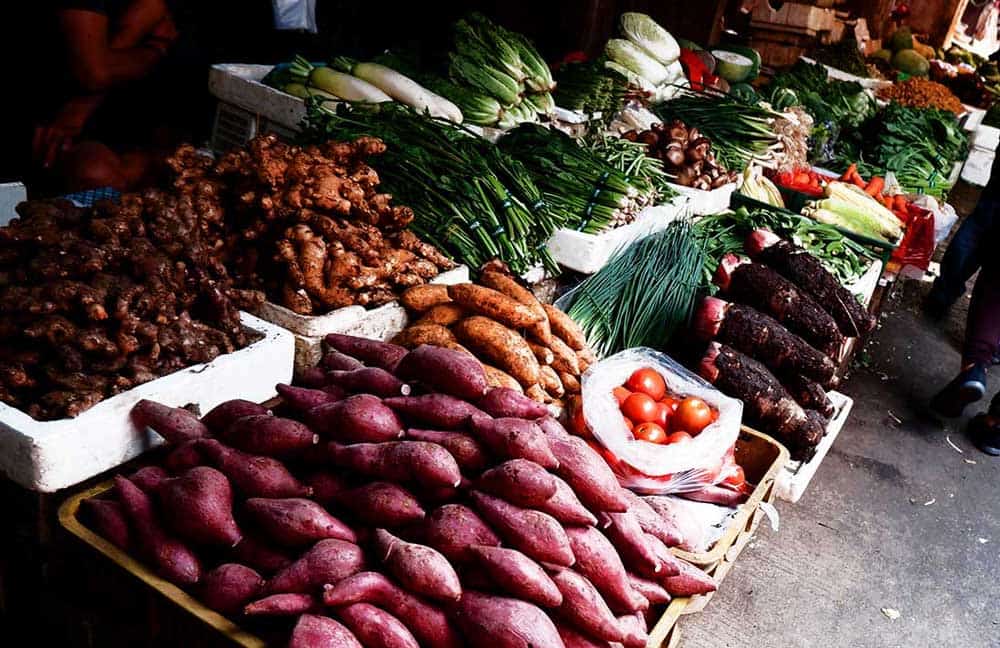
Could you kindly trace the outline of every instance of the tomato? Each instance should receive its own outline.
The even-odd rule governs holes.
[[[612,394],[617,401],[620,407],[632,392],[624,386],[614,387]]]
[[[683,430],[693,434],[699,434],[712,420],[712,409],[701,398],[689,397],[681,401],[675,413],[674,422],[675,429]]]
[[[743,469],[741,466],[737,465],[731,469],[729,473],[723,481],[724,484],[739,487],[745,483],[745,474]]]
[[[656,403],[656,417],[654,421],[665,430],[669,428],[669,421],[672,411],[669,405],[661,401],[661,402]]]
[[[682,431],[675,431],[670,434],[666,437],[665,444],[673,444],[681,442],[690,441],[692,438],[692,436],[686,432]]]
[[[656,420],[656,401],[649,396],[643,393],[631,393],[621,406],[621,410],[624,415],[635,423],[650,422]]]
[[[656,423],[650,422],[644,422],[635,428],[633,433],[635,437],[640,440],[658,444],[662,444],[666,442],[668,437],[664,429]]]
[[[666,387],[665,382],[661,375],[655,370],[651,368],[642,368],[635,371],[624,385],[633,392],[640,392],[645,394],[656,400],[660,400],[666,394]]]
[[[668,406],[671,413],[675,412],[681,400],[673,396],[667,396],[660,400],[660,402]]]

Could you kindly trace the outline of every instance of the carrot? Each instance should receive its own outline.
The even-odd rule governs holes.
[[[865,188],[866,193],[871,196],[880,196],[884,187],[884,179],[879,176],[874,176]]]
[[[892,208],[899,211],[907,212],[908,203],[904,195],[898,193],[893,199],[893,204]]]
[[[840,179],[841,181],[850,182],[855,175],[857,175],[857,169],[856,164],[852,163],[844,172]]]

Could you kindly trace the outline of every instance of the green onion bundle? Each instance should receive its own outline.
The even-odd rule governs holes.
[[[601,354],[609,355],[624,349],[643,346],[663,350],[677,328],[689,320],[699,289],[704,256],[688,221],[675,221],[659,232],[638,241],[616,254],[606,266],[579,285],[573,294],[567,312],[584,330],[592,347]]]
[[[558,84],[555,94],[556,103],[563,108],[580,111],[589,116],[600,113],[602,123],[609,124],[622,108],[628,89],[628,83],[624,78],[606,68],[602,59],[588,62],[569,63],[562,66],[558,73]]]
[[[665,203],[677,195],[670,181],[671,177],[666,171],[662,161],[648,155],[648,147],[640,142],[633,142],[624,138],[613,136],[602,131],[590,134],[582,139],[582,145],[616,169],[630,178],[630,182],[643,193],[651,193],[655,204]]]

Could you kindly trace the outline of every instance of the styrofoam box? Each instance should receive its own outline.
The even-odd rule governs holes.
[[[209,72],[209,90],[212,95],[219,99],[293,130],[297,130],[306,113],[305,104],[301,99],[261,83],[261,81],[271,69],[271,65],[247,64],[213,64]]]
[[[402,330],[408,324],[408,317],[404,309],[398,302],[394,301],[373,309],[367,309],[362,306],[349,306],[335,310],[323,315],[303,315],[277,304],[266,301],[256,313],[260,317],[291,332],[295,341],[295,357],[294,364],[296,373],[316,365],[322,355],[322,341],[324,336],[331,333],[347,334],[374,339],[387,340]],[[435,277],[430,283],[452,284],[470,281],[468,266],[460,265]]]
[[[732,195],[737,187],[737,183],[733,182],[709,191],[692,188],[674,184],[670,184],[677,192],[689,198],[688,208],[693,216],[710,215],[723,212],[729,209]]]
[[[143,384],[101,402],[76,417],[51,421],[38,421],[17,409],[0,402],[0,473],[29,490],[51,492],[71,486],[115,467],[162,443],[161,437],[150,430],[141,429],[131,421],[130,412],[135,403],[142,399],[149,399],[173,406],[195,405],[202,414],[226,400],[241,398],[259,402],[274,397],[276,383],[289,382],[292,376],[293,339],[289,332],[246,313],[241,313],[241,321],[245,327],[263,334],[262,338],[242,349],[218,357],[210,362],[192,366]]]
[[[834,79],[859,83],[863,88],[875,90],[879,88],[892,85],[892,82],[887,80],[867,78],[857,76],[824,64],[828,74],[829,78]],[[810,64],[815,64],[816,60],[801,55],[800,60]]]
[[[962,128],[966,131],[972,133],[978,130],[981,126],[986,114],[986,110],[965,104],[962,105],[965,109],[965,114],[961,120]]]
[[[970,146],[995,152],[1000,144],[1000,128],[984,125],[980,125],[978,129],[973,132],[970,139]]]
[[[578,272],[589,274],[597,271],[602,268],[616,251],[627,246],[633,242],[663,229],[688,209],[689,199],[684,196],[678,196],[667,204],[647,207],[640,212],[632,223],[596,234],[590,234],[568,229],[561,229],[555,232],[547,244],[548,250],[556,262],[563,266]]]
[[[881,259],[873,261],[870,267],[862,275],[856,282],[845,287],[853,294],[858,296],[863,305],[868,306],[878,285],[878,282],[881,276],[883,265]]]
[[[835,408],[835,414],[828,424],[826,434],[818,446],[812,459],[805,463],[801,462],[791,461],[779,472],[775,482],[776,495],[783,500],[795,503],[801,498],[839,434],[845,423],[853,406],[853,399],[836,391],[831,391],[827,393]]]
[[[976,146],[971,151],[961,171],[961,178],[971,184],[978,186],[985,187],[990,178],[996,154],[993,150],[985,149]]]

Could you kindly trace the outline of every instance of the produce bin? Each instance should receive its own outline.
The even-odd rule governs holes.
[[[777,498],[794,503],[799,501],[815,475],[846,422],[853,406],[853,399],[836,391],[829,391],[828,395],[835,408],[835,414],[827,425],[825,436],[817,447],[813,458],[807,462],[789,461],[778,473],[775,484]]]
[[[713,190],[708,191],[696,189],[675,184],[671,184],[672,188],[680,194],[690,198],[689,209],[693,215],[710,215],[723,212],[729,207],[732,197],[736,191],[738,184],[733,182]]]
[[[27,414],[0,402],[0,473],[28,490],[51,492],[74,485],[119,465],[162,443],[160,436],[134,425],[129,415],[134,404],[144,398],[158,401],[171,406],[194,406],[203,413],[224,401],[240,397],[263,401],[275,395],[275,383],[291,381],[294,343],[291,333],[246,313],[240,313],[244,326],[261,334],[261,338],[244,348],[218,357],[210,362],[194,365],[148,382],[105,400],[75,417],[51,421],[38,421]]]
[[[305,104],[301,99],[261,83],[261,81],[274,66],[253,64],[213,64],[209,71],[208,87],[211,94],[220,100],[250,113],[255,116],[280,125],[287,129],[297,130],[299,124],[306,114]]]

